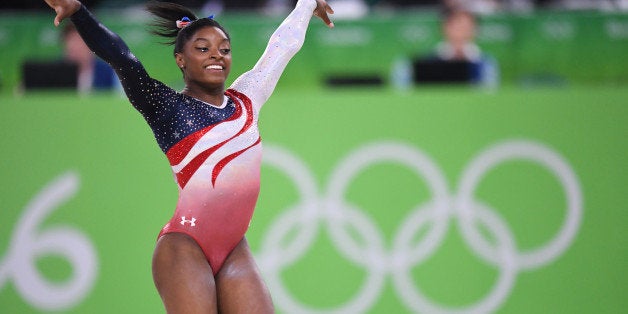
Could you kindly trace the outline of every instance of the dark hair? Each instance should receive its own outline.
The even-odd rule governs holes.
[[[157,17],[151,25],[155,28],[150,33],[171,39],[165,44],[174,45],[174,54],[181,52],[185,43],[200,29],[206,27],[215,27],[223,31],[230,41],[230,37],[225,28],[212,18],[199,18],[189,9],[181,5],[173,3],[152,1],[146,4],[146,10]],[[188,16],[191,21],[188,25],[182,28],[177,28],[176,21]]]
[[[478,17],[470,10],[466,9],[464,6],[454,5],[445,5],[441,10],[440,14],[441,16],[441,20],[446,21],[458,15],[466,15],[472,19],[472,20],[477,21]]]

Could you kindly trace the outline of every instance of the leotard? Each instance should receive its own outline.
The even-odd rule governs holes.
[[[179,191],[177,206],[173,216],[160,232],[160,236],[167,233],[178,232],[188,234],[200,245],[215,275],[219,272],[227,256],[242,239],[250,223],[259,193],[262,150],[261,140],[257,126],[259,110],[271,95],[286,65],[302,46],[307,28],[316,4],[315,0],[300,0],[294,9],[273,34],[262,56],[252,69],[238,77],[225,93],[224,102],[218,106],[210,104],[180,93],[150,77],[142,65],[120,38],[97,21],[84,6],[71,17],[83,39],[94,52],[114,68],[131,103],[143,116],[151,128],[158,144],[169,160]]]

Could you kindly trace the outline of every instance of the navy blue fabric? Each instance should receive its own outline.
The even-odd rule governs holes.
[[[235,111],[235,106],[231,98],[222,109],[178,92],[159,81],[151,78],[140,62],[131,52],[122,39],[99,22],[95,18],[83,5],[71,18],[81,36],[91,50],[102,59],[111,65],[120,79],[123,88],[130,102],[143,116],[151,128],[159,146],[164,153],[183,138],[201,129],[229,118]],[[175,60],[171,60],[173,67]]]

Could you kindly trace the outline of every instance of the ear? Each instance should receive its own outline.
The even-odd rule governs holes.
[[[178,67],[182,69],[185,68],[185,62],[181,53],[175,53],[175,60],[176,62]]]

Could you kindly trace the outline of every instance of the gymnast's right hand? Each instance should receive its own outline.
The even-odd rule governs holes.
[[[56,14],[57,14],[54,20],[54,25],[57,26],[61,23],[62,20],[69,17],[79,10],[81,6],[81,2],[77,0],[44,0],[51,8],[55,10]]]

